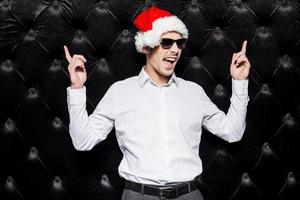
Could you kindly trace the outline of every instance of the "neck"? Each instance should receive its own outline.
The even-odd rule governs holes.
[[[163,86],[161,85],[167,84],[171,77],[172,76],[164,76],[159,73],[150,63],[147,63],[144,69],[145,71],[150,77],[158,86]]]

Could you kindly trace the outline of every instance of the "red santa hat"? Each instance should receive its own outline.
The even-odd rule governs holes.
[[[139,30],[135,36],[135,42],[136,48],[138,52],[142,53],[143,47],[149,47],[153,48],[159,46],[162,34],[167,32],[174,31],[180,33],[183,38],[188,38],[188,31],[184,23],[177,17],[169,12],[165,10],[160,9],[154,6],[152,6],[145,10],[136,17],[133,23]]]

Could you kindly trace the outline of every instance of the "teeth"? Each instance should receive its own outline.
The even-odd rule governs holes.
[[[176,58],[166,58],[165,60],[172,62],[176,60]]]

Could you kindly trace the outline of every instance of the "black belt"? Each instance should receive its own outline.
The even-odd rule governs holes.
[[[187,182],[176,184],[178,185],[162,186],[160,188],[156,186],[151,186],[146,184],[142,184],[126,180],[125,181],[125,189],[127,189],[143,194],[145,194],[159,197],[161,199],[168,199],[175,198],[195,190],[199,187],[198,186],[197,180],[195,180]]]

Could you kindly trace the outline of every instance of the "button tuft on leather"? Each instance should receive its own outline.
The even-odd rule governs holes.
[[[34,88],[31,88],[28,90],[28,94],[27,98],[32,99],[38,98],[39,96],[39,95],[38,91]]]
[[[4,130],[2,131],[7,132],[9,133],[14,131],[15,127],[15,125],[12,119],[10,118],[8,118],[5,123],[4,126]]]
[[[296,183],[296,178],[294,172],[290,171],[288,174],[287,179],[287,183],[290,185],[295,185]]]
[[[192,0],[191,3],[194,7],[195,6],[198,4],[198,1],[196,0]]]
[[[61,129],[63,124],[60,118],[56,117],[53,121],[53,127],[56,129]]]
[[[28,159],[30,160],[34,160],[38,159],[38,151],[35,147],[31,147],[30,151],[28,155]]]
[[[14,191],[15,189],[15,182],[13,178],[11,177],[13,176],[8,176],[7,180],[6,178],[5,186],[7,190]]]
[[[54,189],[59,190],[63,189],[62,184],[61,178],[59,176],[55,176],[55,178],[53,180],[52,185]]]
[[[61,65],[62,67],[62,62],[60,60],[54,59],[52,63],[51,64],[50,69],[49,67],[49,72],[56,72],[61,70],[62,69]]]
[[[216,87],[216,88],[218,91],[222,91],[223,90],[223,86],[220,84],[219,83]]]
[[[74,43],[80,44],[85,42],[86,41],[86,37],[84,31],[80,30],[82,29],[77,29],[75,32],[73,40]]]
[[[145,3],[145,4],[147,7],[151,5],[152,3],[152,1],[150,0],[146,0]]]
[[[221,84],[217,84],[215,88],[214,95],[220,97],[224,98],[226,95],[226,94],[222,85]]]
[[[27,33],[26,37],[25,38],[25,39],[30,40],[31,40],[35,39],[37,35],[35,31],[32,29],[30,29]]]
[[[8,7],[9,5],[9,1],[11,0],[4,0],[2,4],[3,7]],[[1,7],[1,2],[0,5]]]
[[[191,58],[190,63],[191,67],[194,69],[201,69],[203,67],[198,57],[197,56],[193,56],[195,57]]]
[[[221,31],[221,27],[220,26],[216,26],[215,29],[216,31],[220,32]]]
[[[226,156],[227,154],[225,149],[220,149],[218,150],[217,151],[217,155],[222,156]]]
[[[268,39],[271,35],[269,31],[269,29],[264,26],[262,26],[258,28],[257,28],[256,32],[257,30],[257,35],[262,39]]]
[[[262,148],[264,153],[268,154],[272,154],[273,152],[269,144],[269,143],[266,142],[264,143]]]
[[[6,73],[10,73],[13,72],[14,68],[13,69],[13,64],[11,60],[6,60],[6,61],[0,64],[0,68],[2,72]]]
[[[105,174],[104,173],[101,177],[101,182],[100,182],[102,186],[106,189],[111,189],[111,185],[107,175]]]
[[[279,65],[282,67],[280,68],[286,69],[290,69],[292,66],[292,59],[287,55],[285,55],[279,59]]]
[[[98,5],[99,6],[97,7],[102,9],[106,7],[106,2],[104,1],[99,1]]]
[[[225,37],[223,33],[219,30],[217,31],[215,31],[215,33],[213,35],[214,40],[220,42],[223,40],[224,40]]]
[[[53,0],[52,3],[53,7],[57,9],[59,7],[59,3],[58,0]]]
[[[280,5],[278,9],[279,12],[284,13],[285,13],[285,14],[290,12],[294,10],[294,8],[290,3],[290,2],[286,0],[282,0]]]
[[[122,33],[124,35],[122,36],[127,36],[129,33],[130,32],[126,29],[124,29]]]
[[[267,90],[265,91],[269,90],[268,85],[267,84],[263,84],[262,86],[262,90]]]
[[[283,118],[283,122],[286,126],[290,127],[293,127],[295,124],[295,120],[290,113],[287,113]]]
[[[250,185],[251,184],[251,180],[248,174],[249,173],[243,173],[242,178],[242,183],[246,185]]]
[[[99,61],[99,63],[103,65],[107,63],[106,59],[104,58],[100,58]]]
[[[271,95],[271,92],[268,86],[268,84],[263,84],[261,90],[262,93],[266,95]]]

